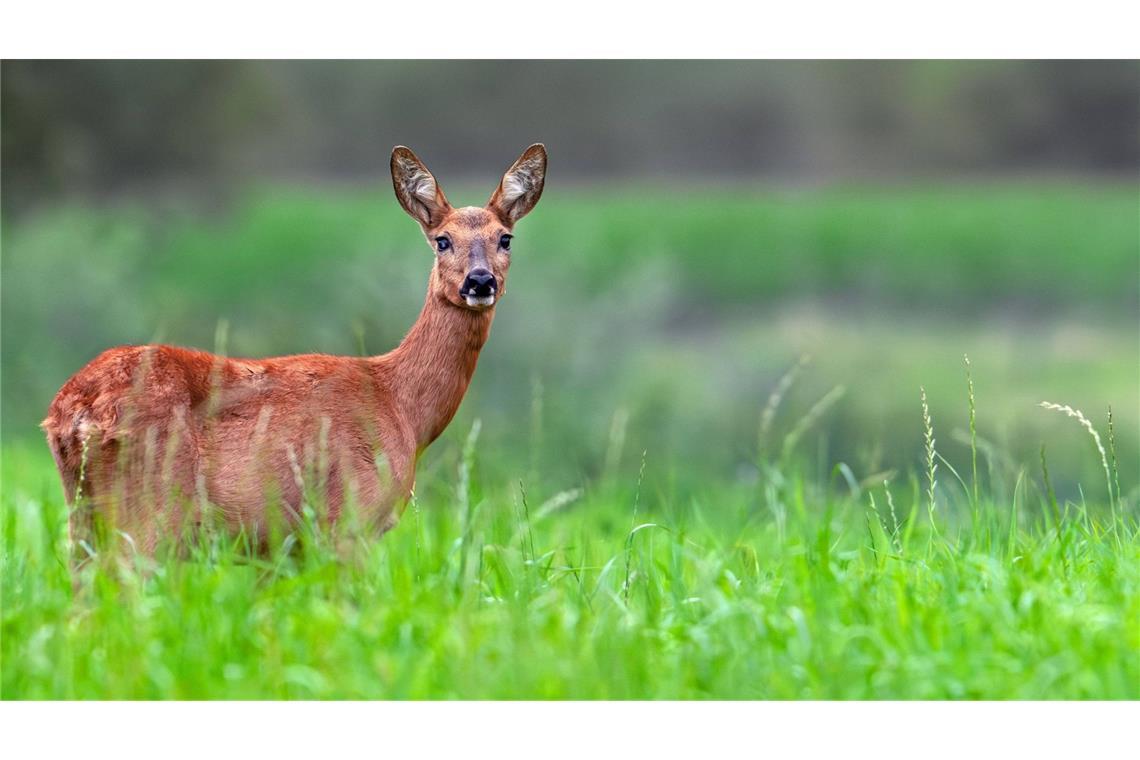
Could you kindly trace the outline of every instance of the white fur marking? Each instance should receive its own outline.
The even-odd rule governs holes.
[[[489,306],[494,304],[496,296],[492,295],[482,297],[478,297],[473,295],[466,295],[465,299],[468,306]]]

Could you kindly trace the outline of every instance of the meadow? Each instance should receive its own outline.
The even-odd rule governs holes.
[[[509,289],[461,413],[420,464],[416,497],[397,528],[380,540],[360,540],[350,557],[332,550],[330,538],[304,524],[269,557],[249,557],[233,536],[209,535],[186,562],[164,556],[112,574],[93,567],[75,592],[64,561],[66,515],[56,473],[35,425],[65,378],[107,345],[158,340],[246,355],[304,352],[374,353],[395,345],[421,305],[431,255],[385,190],[267,187],[188,206],[162,198],[42,209],[4,223],[0,695],[5,699],[408,698],[1119,699],[1140,697],[1140,591],[1137,235],[1133,186],[1057,184],[804,189],[630,188],[551,190],[518,231]],[[1070,404],[1087,414],[1100,448],[1081,421],[1038,403]],[[476,201],[459,187],[452,200]]]

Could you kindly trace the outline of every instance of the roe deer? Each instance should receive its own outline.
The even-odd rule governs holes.
[[[398,145],[391,155],[392,182],[401,207],[418,222],[436,254],[421,315],[396,349],[384,355],[358,358],[315,354],[262,359],[239,359],[164,345],[126,346],[106,350],[65,383],[56,396],[42,425],[59,471],[70,510],[69,532],[75,564],[92,552],[97,526],[125,534],[138,552],[152,555],[160,538],[200,525],[206,505],[217,507],[230,530],[246,530],[264,547],[275,499],[287,521],[296,519],[309,489],[320,497],[327,523],[335,522],[348,504],[355,505],[362,523],[381,533],[394,526],[412,490],[417,457],[449,424],[464,396],[491,325],[496,304],[505,292],[513,227],[538,203],[544,185],[547,157],[542,144],[530,146],[506,172],[485,207],[452,208],[434,176],[410,149]]]

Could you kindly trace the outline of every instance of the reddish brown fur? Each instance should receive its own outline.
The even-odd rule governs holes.
[[[317,492],[328,511],[321,517],[336,522],[347,504],[355,504],[363,521],[381,532],[393,526],[413,486],[415,463],[420,453],[446,428],[461,402],[490,329],[495,306],[469,306],[459,294],[466,275],[476,262],[494,274],[497,301],[503,296],[510,255],[499,243],[538,200],[545,172],[545,150],[533,145],[508,171],[486,208],[453,209],[424,165],[405,147],[393,151],[393,181],[400,204],[419,221],[430,244],[445,235],[452,247],[436,256],[422,313],[400,345],[390,353],[366,359],[315,354],[264,359],[236,359],[170,346],[128,346],[106,350],[69,380],[55,396],[43,425],[72,509],[69,528],[73,544],[93,545],[95,517],[126,534],[141,552],[152,553],[160,539],[200,523],[204,504],[218,506],[228,526],[265,537],[271,518],[266,506],[280,502],[288,520],[296,517],[306,490]]]

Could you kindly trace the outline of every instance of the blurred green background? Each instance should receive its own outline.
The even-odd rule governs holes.
[[[455,204],[482,204],[509,163],[530,141],[546,142],[551,160],[544,200],[519,227],[510,286],[461,415],[425,459],[420,480],[450,479],[460,442],[475,416],[483,420],[481,468],[504,481],[535,477],[550,491],[587,484],[608,469],[636,475],[643,456],[652,487],[698,491],[714,483],[757,480],[757,447],[776,447],[818,399],[840,384],[846,392],[799,440],[793,456],[825,477],[841,461],[860,478],[913,467],[921,451],[920,384],[927,388],[941,452],[961,471],[968,467],[965,353],[972,358],[986,475],[1001,495],[1047,444],[1055,484],[1064,495],[1102,491],[1099,460],[1074,422],[1034,406],[1043,399],[1080,407],[1101,427],[1112,404],[1125,494],[1137,484],[1140,405],[1140,236],[1137,171],[1140,166],[1140,66],[1126,62],[70,62],[3,63],[2,396],[5,444],[39,446],[37,425],[59,385],[101,350],[116,344],[161,341],[252,356],[307,352],[380,353],[394,346],[419,312],[432,259],[418,229],[393,200],[386,167],[392,145],[409,144],[429,164]],[[781,374],[810,354],[766,441],[757,441],[761,409]]]

